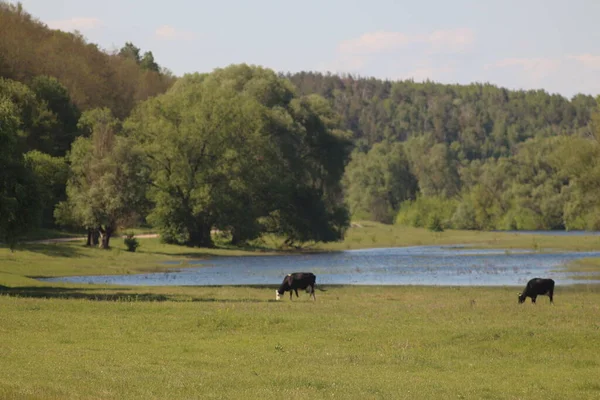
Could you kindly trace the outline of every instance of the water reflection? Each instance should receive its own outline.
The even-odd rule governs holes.
[[[43,279],[49,281],[84,283],[158,286],[171,285],[224,285],[279,284],[285,274],[297,271],[314,272],[320,284],[385,285],[458,285],[479,286],[522,285],[535,276],[552,277],[559,284],[596,283],[600,280],[576,280],[577,274],[568,274],[558,271],[559,267],[573,260],[588,257],[600,257],[600,252],[580,252],[540,253],[524,250],[480,249],[467,249],[456,246],[418,246],[413,247],[366,249],[317,254],[272,256],[218,257],[205,260],[197,260],[189,262],[199,266],[163,273],[154,273],[134,275],[88,276]]]

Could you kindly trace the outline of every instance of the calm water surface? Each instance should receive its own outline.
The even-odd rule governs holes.
[[[546,254],[529,251],[488,249],[466,249],[455,246],[419,246],[413,247],[368,249],[304,255],[221,257],[188,262],[199,266],[162,273],[124,275],[68,277],[44,279],[50,281],[81,283],[158,286],[173,285],[242,285],[279,284],[285,274],[292,272],[312,272],[317,274],[317,284],[380,285],[458,285],[483,286],[523,285],[532,277],[550,277],[556,280],[557,284],[600,283],[600,274],[597,280],[577,280],[577,274],[560,272],[560,267],[576,259],[587,257],[600,257],[600,252],[566,252]],[[166,264],[178,264],[174,261]]]

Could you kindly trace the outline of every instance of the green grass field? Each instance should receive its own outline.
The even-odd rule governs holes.
[[[0,296],[0,399],[309,399],[326,398],[353,399],[426,399],[449,398],[482,399],[596,399],[600,397],[600,292],[585,286],[574,289],[558,288],[553,307],[546,297],[518,306],[515,288],[331,287],[325,292],[317,292],[317,302],[312,302],[304,292],[299,300],[274,302],[271,288],[224,287],[188,288],[163,301],[141,301],[125,295],[117,301],[66,300]],[[135,291],[161,297],[162,288],[141,288]]]
[[[121,239],[113,240],[111,251],[85,248],[81,242],[20,245],[15,252],[0,247],[0,399],[315,399],[326,398],[351,399],[596,399],[600,398],[600,287],[593,285],[557,287],[554,306],[545,297],[538,298],[538,304],[517,304],[517,287],[459,288],[329,286],[325,292],[317,291],[317,302],[310,301],[306,293],[291,302],[287,295],[275,303],[273,287],[129,287],[43,283],[31,277],[94,274],[122,274],[164,270],[163,260],[178,260],[182,268],[190,258],[277,252],[278,240],[268,238],[245,250],[184,248],[162,244],[156,239],[142,239],[138,253],[127,253]],[[423,230],[366,223],[350,230],[344,242],[313,247],[317,251],[364,247],[460,243],[475,247],[524,248],[543,251],[562,249],[585,250],[600,249],[600,238],[590,236],[573,238],[455,231],[436,234]],[[569,268],[592,272],[600,271],[600,262],[587,259]]]

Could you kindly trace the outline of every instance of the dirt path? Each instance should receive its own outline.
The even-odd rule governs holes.
[[[57,243],[77,241],[84,241],[88,238],[82,236],[82,237],[57,238],[39,240],[23,242],[29,244],[46,244]],[[141,234],[139,235],[135,235],[135,238],[155,238],[159,236],[158,234]],[[117,237],[126,238],[126,234],[121,236],[115,236],[111,238],[119,238]]]

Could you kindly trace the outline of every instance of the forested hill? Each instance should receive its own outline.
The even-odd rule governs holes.
[[[57,79],[67,90],[74,104],[82,111],[98,107],[108,107],[118,118],[125,118],[133,108],[136,103],[166,91],[172,84],[174,79],[168,71],[162,70],[154,60],[151,52],[147,52],[142,56],[137,48],[129,43],[120,53],[110,54],[100,49],[96,44],[88,43],[84,37],[76,33],[69,33],[50,29],[23,10],[20,4],[14,5],[0,0],[0,77],[21,82],[29,85],[37,76],[49,76]]]
[[[436,142],[454,146],[460,158],[469,160],[509,155],[516,145],[531,137],[579,133],[589,130],[590,115],[597,105],[594,98],[588,95],[578,95],[569,100],[559,94],[550,94],[542,90],[522,91],[509,90],[489,84],[449,85],[430,82],[418,83],[411,81],[390,81],[371,78],[360,78],[310,72],[301,72],[285,76],[293,82],[300,94],[318,93],[329,100],[334,110],[341,116],[343,128],[353,131],[356,147],[366,150],[376,143],[384,141],[394,142],[429,133]]]
[[[592,96],[579,94],[571,99],[541,90],[521,91],[509,90],[489,84],[449,85],[427,82],[399,81],[395,82],[308,72],[285,75],[295,84],[300,94],[316,93],[324,96],[341,119],[342,127],[353,132],[355,149],[345,171],[344,183],[346,200],[354,217],[440,229],[600,229],[600,123],[599,105]]]

